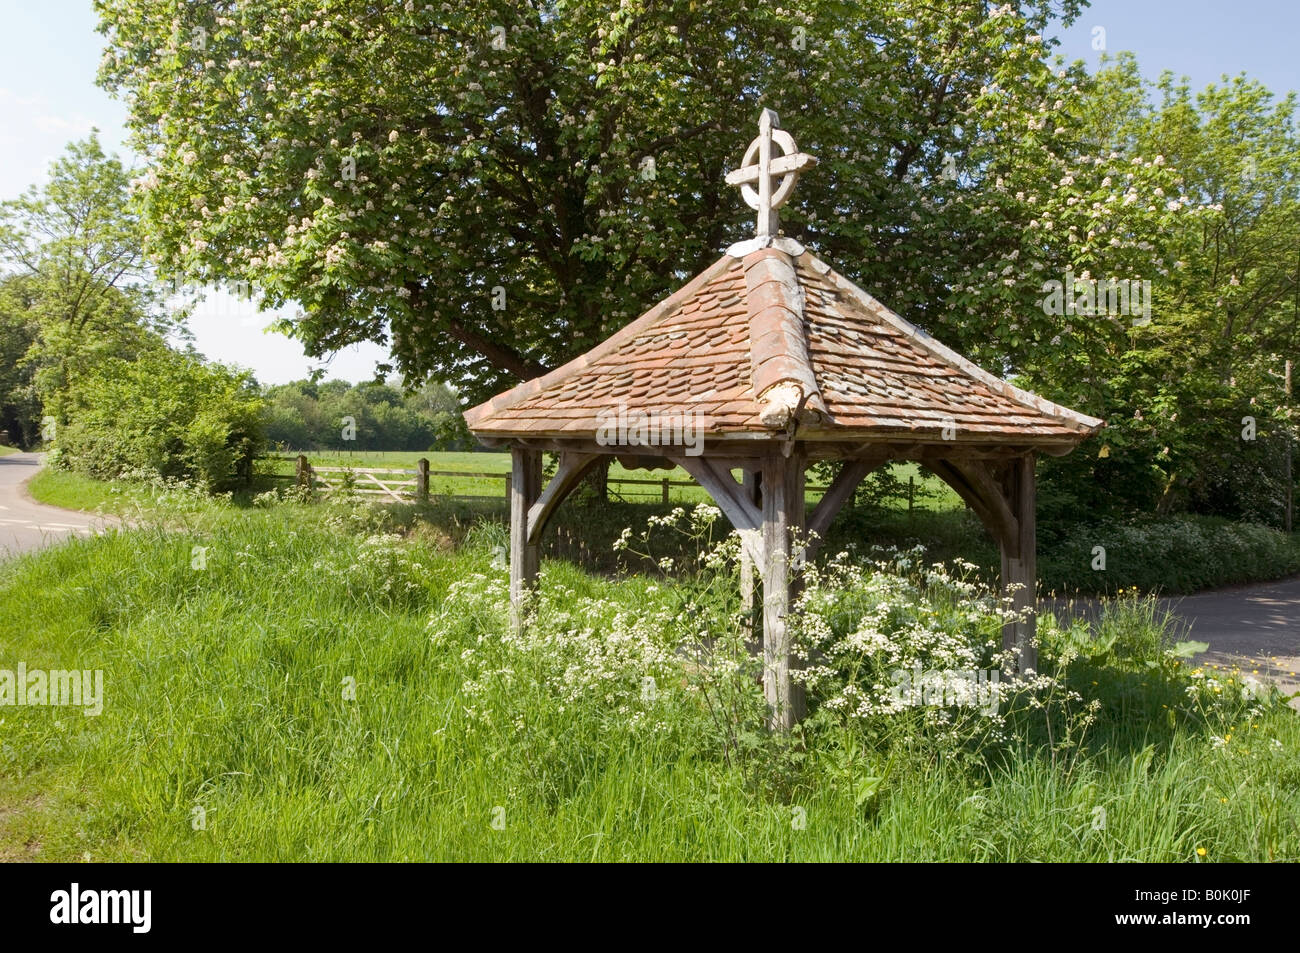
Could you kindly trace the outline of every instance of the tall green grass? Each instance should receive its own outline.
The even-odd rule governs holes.
[[[162,524],[76,541],[0,564],[0,667],[104,669],[106,701],[101,717],[58,708],[0,708],[0,857],[13,859],[290,860],[1194,860],[1291,860],[1300,859],[1300,733],[1294,713],[1279,709],[1229,726],[1165,715],[1162,698],[1183,690],[1178,682],[1141,684],[1141,668],[1099,660],[1076,670],[1077,687],[1105,704],[1085,746],[1063,756],[1029,735],[978,768],[924,749],[898,755],[876,796],[859,805],[824,770],[835,754],[813,735],[806,749],[775,748],[759,737],[747,765],[728,760],[694,729],[698,714],[683,707],[672,731],[625,732],[585,701],[566,709],[546,696],[503,693],[476,704],[467,694],[465,652],[489,649],[500,636],[500,607],[440,616],[452,586],[477,574],[498,579],[500,530],[467,519],[455,537],[429,529],[410,513],[389,518],[347,508],[280,505],[265,510],[196,505],[171,510]],[[611,581],[562,562],[548,562],[544,585],[559,607],[594,599],[625,607],[656,605],[687,612],[689,593],[645,575]],[[512,717],[485,730],[469,709],[484,707]],[[407,541],[375,540],[398,528]]]

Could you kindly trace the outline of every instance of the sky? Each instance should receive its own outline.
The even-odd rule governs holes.
[[[102,52],[102,38],[95,30],[96,19],[89,0],[0,0],[0,200],[13,198],[43,180],[46,168],[67,143],[98,127],[105,148],[119,153],[128,164],[139,164],[124,146],[126,108],[95,85],[94,79]],[[1101,40],[1110,55],[1125,50],[1134,52],[1145,75],[1154,80],[1164,68],[1188,77],[1194,90],[1243,71],[1279,94],[1300,89],[1300,59],[1293,48],[1300,33],[1300,3],[1295,0],[1095,0],[1070,29],[1058,32],[1062,43],[1056,50],[1071,61],[1081,59],[1095,67],[1101,54],[1093,45]],[[263,330],[274,315],[261,315],[247,302],[216,294],[198,306],[190,323],[198,349],[208,357],[251,368],[262,383],[280,383],[306,376],[319,363],[306,358],[298,342]],[[339,352],[328,365],[327,375],[355,382],[372,378],[375,364],[387,358],[387,350],[372,344]]]

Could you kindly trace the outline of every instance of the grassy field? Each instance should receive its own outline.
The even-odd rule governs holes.
[[[503,477],[510,471],[510,455],[502,452],[409,452],[367,451],[348,452],[323,451],[304,454],[314,466],[328,466],[414,469],[419,458],[429,458],[431,471],[456,471],[499,474]],[[679,468],[660,470],[627,469],[616,461],[610,466],[609,477],[612,498],[630,501],[661,500],[661,487],[620,483],[624,480],[646,480],[694,483],[689,474]],[[915,464],[895,464],[891,468],[895,477],[905,484],[911,478],[916,482],[924,508],[943,510],[962,508],[960,498],[943,482],[931,476],[922,475]],[[434,495],[504,497],[504,480],[467,477],[430,476],[430,492]],[[697,486],[669,486],[669,502],[691,504],[709,501],[707,494]],[[269,471],[283,475],[293,474],[297,453],[283,453],[273,456]],[[809,491],[809,500],[816,501],[821,495],[816,489]],[[810,486],[818,486],[816,479],[810,478]],[[905,502],[895,502],[896,506],[905,507]]]
[[[846,733],[815,717],[801,747],[782,745],[752,721],[754,685],[731,684],[739,698],[721,730],[666,634],[727,617],[730,582],[715,591],[649,574],[606,579],[562,562],[546,561],[535,641],[521,646],[506,639],[499,525],[466,518],[456,539],[415,517],[338,505],[241,509],[175,498],[147,525],[0,563],[0,668],[103,670],[105,707],[97,718],[64,708],[0,708],[0,858],[51,860],[1155,860],[1300,860],[1300,724],[1287,708],[1230,704],[1198,708],[1187,701],[1192,678],[1155,654],[1159,622],[1121,604],[1080,644],[1129,646],[1076,664],[1061,677],[1099,712],[1085,731],[1068,712],[1055,722],[1026,714],[1003,743],[950,742],[922,727]],[[645,695],[645,674],[657,677],[658,694]]]
[[[40,502],[69,509],[77,509],[116,515],[121,515],[134,509],[149,499],[149,493],[143,488],[123,482],[107,482],[96,480],[78,473],[45,467],[39,470],[27,485],[28,492]]]
[[[1038,564],[1041,593],[1070,596],[1115,593],[1135,588],[1144,593],[1180,594],[1239,583],[1271,580],[1300,572],[1300,535],[1209,517],[1182,515],[1158,519],[1090,521],[1085,514],[1078,522],[1040,521],[1038,529]],[[846,547],[925,545],[937,560],[960,558],[976,563],[987,582],[995,580],[1000,567],[999,552],[980,523],[943,482],[920,473],[914,465],[894,465],[891,473],[903,485],[912,477],[916,492],[913,510],[898,496],[846,507],[832,525],[823,548],[830,554]],[[578,560],[592,570],[606,572],[620,567],[611,546],[624,528],[681,505],[709,502],[699,487],[672,487],[669,505],[660,504],[660,487],[621,487],[614,483],[609,503],[586,507],[573,498],[560,507],[543,541],[543,553],[558,558]],[[467,526],[483,521],[503,524],[508,518],[502,481],[431,478],[433,497],[429,506],[396,508],[451,539],[461,539]],[[57,505],[131,517],[150,505],[158,491],[138,484],[101,482],[68,472],[43,470],[28,485],[34,498]],[[490,472],[505,467],[504,454],[455,453],[430,456],[432,469]],[[314,457],[317,466],[413,466],[419,454],[369,454],[346,457]],[[262,478],[252,488],[232,494],[235,507],[251,508],[258,494],[272,488],[287,489],[287,481]],[[665,471],[628,471],[614,466],[612,477],[657,478]],[[1095,569],[1095,547],[1107,550],[1105,571]],[[291,459],[272,460],[272,469],[292,473]],[[686,474],[674,470],[669,477],[686,480]],[[813,505],[820,495],[812,490],[807,501]]]
[[[3,445],[0,445],[0,457],[1,457],[16,453],[21,452],[18,448],[11,447]]]

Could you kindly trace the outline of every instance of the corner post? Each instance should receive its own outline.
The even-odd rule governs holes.
[[[510,553],[509,558],[511,613],[512,625],[518,627],[522,624],[524,604],[539,572],[539,545],[528,542],[528,512],[540,495],[542,470],[540,451],[521,448],[512,448],[512,471],[508,482],[510,505]]]
[[[792,581],[792,569],[796,568],[792,542],[793,534],[802,537],[805,509],[803,452],[796,446],[788,457],[779,450],[766,458],[763,462],[761,491],[766,563],[761,569],[763,581],[763,679],[771,726],[777,730],[790,730],[805,714],[804,685],[795,681],[792,674],[797,666],[786,620],[797,588]]]
[[[1035,454],[1029,453],[1011,462],[1006,482],[1007,502],[1016,520],[1016,539],[1001,539],[1001,575],[1004,592],[1013,586],[1019,587],[1011,594],[1013,609],[1025,615],[1024,621],[1009,623],[1003,627],[1003,649],[1017,649],[1018,657],[1017,670],[1019,674],[1037,670],[1036,625],[1036,495]]]
[[[740,597],[742,609],[747,619],[751,634],[756,630],[754,612],[756,603],[755,596],[755,573],[756,567],[752,558],[743,545],[740,552]],[[755,470],[742,470],[743,494],[754,506],[761,509],[761,469]]]

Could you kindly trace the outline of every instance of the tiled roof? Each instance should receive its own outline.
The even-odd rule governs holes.
[[[792,381],[803,395],[797,436],[808,439],[863,438],[939,440],[946,425],[959,442],[1075,443],[1099,429],[1103,423],[1018,389],[980,369],[901,318],[806,251],[796,256],[772,246],[751,251],[742,259],[726,255],[670,297],[590,351],[551,373],[521,384],[466,412],[470,430],[483,437],[595,437],[602,423],[621,411],[663,415],[692,414],[704,435],[784,434],[786,427],[763,423],[765,396],[774,385]]]

